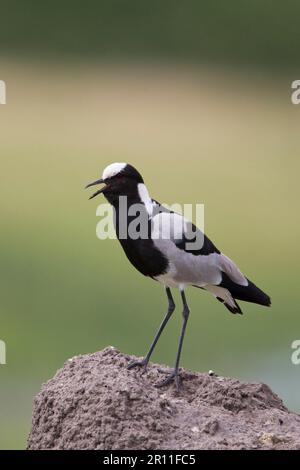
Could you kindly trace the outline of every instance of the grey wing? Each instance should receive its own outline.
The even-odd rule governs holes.
[[[222,272],[225,272],[232,281],[242,285],[247,285],[248,281],[235,264],[225,255],[220,252],[204,233],[192,223],[179,214],[170,211],[166,210],[158,213],[152,217],[152,238],[155,245],[164,255],[168,260],[170,267],[170,275],[176,282],[186,284],[194,284],[198,286],[213,285],[219,285],[222,280]]]

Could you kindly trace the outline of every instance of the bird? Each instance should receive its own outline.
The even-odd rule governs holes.
[[[178,392],[181,386],[180,367],[180,360],[185,333],[190,311],[185,292],[188,287],[195,287],[209,292],[233,314],[243,314],[236,300],[240,300],[265,306],[271,306],[271,298],[245,276],[233,261],[218,249],[208,237],[196,226],[181,215],[167,208],[151,197],[141,174],[130,163],[112,163],[105,168],[100,179],[88,184],[86,188],[103,184],[103,186],[90,196],[90,199],[102,194],[113,207],[115,215],[114,224],[116,235],[129,261],[143,275],[163,285],[166,293],[168,304],[167,311],[158,329],[147,353],[141,360],[132,360],[128,366],[128,370],[138,367],[146,369],[158,340],[175,309],[175,304],[172,293],[172,289],[179,290],[183,306],[182,313],[182,323],[174,368],[168,371],[165,379],[158,383],[156,387],[164,387],[174,382]],[[132,236],[132,225],[137,216],[133,209],[138,207],[144,230],[143,236]],[[127,204],[121,204],[125,199]]]

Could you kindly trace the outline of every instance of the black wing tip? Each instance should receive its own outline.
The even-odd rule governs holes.
[[[233,298],[235,305],[234,307],[225,302],[222,298],[218,297],[216,297],[218,301],[219,301],[233,314],[238,314],[243,315],[243,313],[240,307],[235,300]]]
[[[243,313],[239,306],[237,307],[239,308],[234,307],[236,308],[232,308],[226,304],[224,304],[228,309],[231,313],[236,314],[243,315]]]
[[[261,294],[257,300],[257,303],[263,306],[270,307],[271,307],[272,304],[271,299],[267,294],[263,293],[263,297]]]
[[[219,285],[224,288],[228,289],[234,299],[236,299],[248,302],[270,307],[271,305],[271,298],[251,281],[247,278],[248,284],[247,286],[243,286],[236,283],[231,280],[226,273],[222,272],[222,281]]]

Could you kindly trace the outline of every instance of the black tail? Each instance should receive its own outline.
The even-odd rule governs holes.
[[[253,283],[248,279],[248,286],[242,286],[235,283],[223,272],[222,275],[222,281],[219,285],[229,290],[234,299],[242,300],[248,302],[259,304],[265,306],[271,306],[271,300],[269,296],[260,289]]]

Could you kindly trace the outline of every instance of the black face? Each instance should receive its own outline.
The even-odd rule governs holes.
[[[109,178],[104,179],[100,179],[89,184],[85,187],[88,187],[103,183],[106,185],[100,189],[89,198],[91,199],[99,194],[103,193],[106,198],[111,202],[114,202],[118,197],[123,195],[129,197],[135,197],[137,193],[137,186],[139,183],[143,183],[143,179],[139,172],[131,165],[127,164],[125,168],[120,172],[113,176]]]

